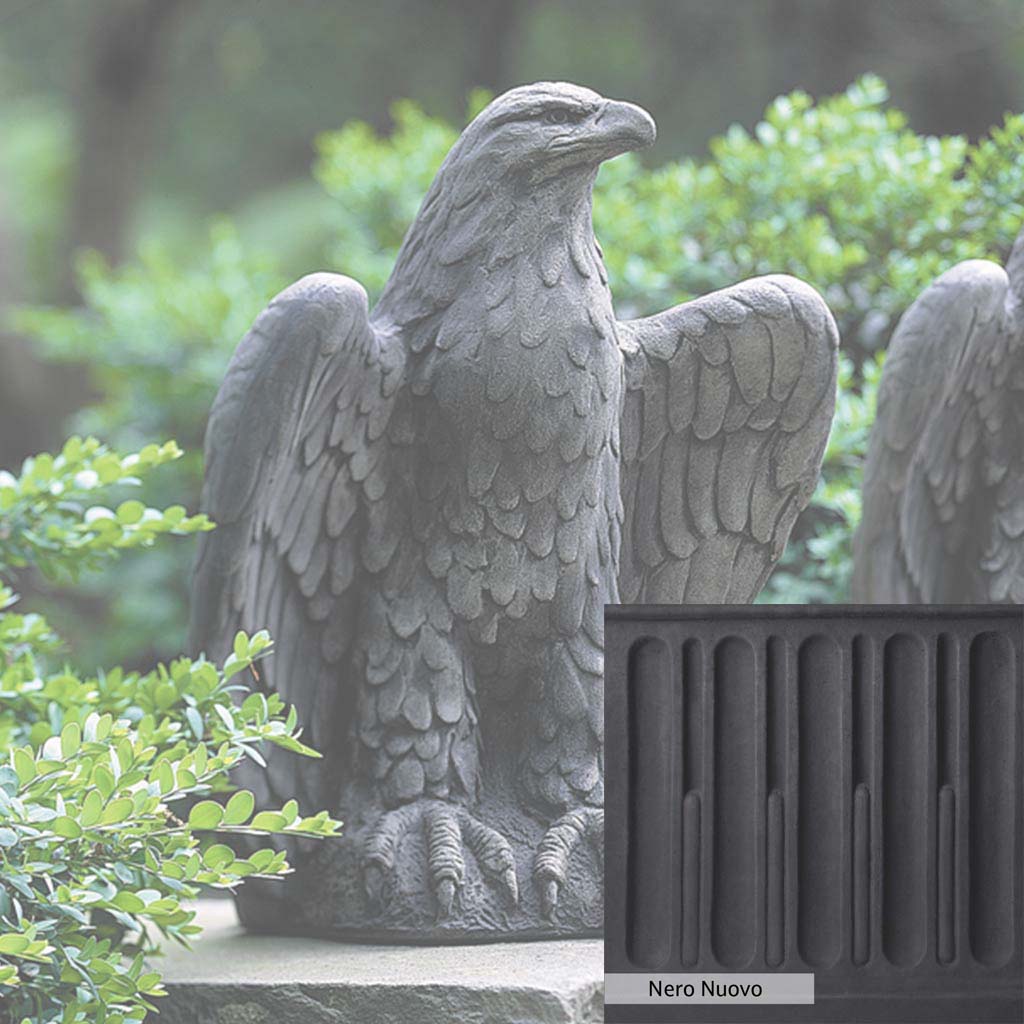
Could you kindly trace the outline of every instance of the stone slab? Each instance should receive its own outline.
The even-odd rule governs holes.
[[[603,944],[600,940],[572,940],[438,947],[348,944],[317,939],[248,934],[239,926],[231,900],[206,900],[200,902],[199,921],[205,932],[190,951],[169,947],[157,965],[165,977],[169,997],[159,1000],[160,1024],[393,1024],[412,1024],[457,1021],[461,1024],[591,1024],[602,1020]]]

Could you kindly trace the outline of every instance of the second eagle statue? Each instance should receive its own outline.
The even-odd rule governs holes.
[[[293,854],[298,869],[286,886],[245,886],[239,901],[243,919],[251,927],[360,937],[441,941],[600,933],[602,920],[603,730],[603,607],[616,602],[750,602],[764,584],[817,480],[834,407],[838,334],[827,306],[812,288],[785,275],[754,279],[645,319],[618,321],[591,218],[592,186],[602,161],[654,142],[655,124],[644,110],[568,83],[540,83],[511,90],[493,101],[465,130],[443,163],[400,249],[392,275],[372,312],[357,281],[325,272],[304,278],[274,298],[239,345],[213,407],[207,435],[204,507],[219,527],[203,539],[194,581],[192,645],[216,659],[228,653],[235,630],[269,629],[277,651],[254,682],[293,703],[322,762],[271,751],[268,769],[241,780],[270,804],[297,797],[304,810],[330,809],[346,821],[346,838]]]

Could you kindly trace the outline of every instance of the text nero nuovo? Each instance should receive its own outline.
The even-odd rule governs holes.
[[[763,995],[762,985],[755,983],[724,983],[711,978],[701,980],[699,985],[690,982],[676,983],[653,980],[649,981],[649,995],[654,998],[687,999],[696,997],[705,998],[759,998]]]

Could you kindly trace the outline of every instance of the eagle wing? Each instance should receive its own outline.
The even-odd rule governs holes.
[[[1014,538],[1021,535],[1022,484],[1006,477],[1013,453],[1007,449],[1001,393],[1010,367],[1011,333],[1005,324],[1008,276],[1001,266],[984,259],[963,262],[937,278],[906,311],[891,339],[879,389],[877,413],[865,465],[862,520],[855,540],[853,596],[863,602],[904,602],[1006,599],[1006,586],[979,579],[982,556],[988,547],[993,573],[1006,583]],[[979,535],[979,501],[1004,506],[995,517],[992,537]],[[1024,549],[1016,557],[1024,561]]]
[[[357,687],[347,666],[356,621],[355,596],[360,575],[395,545],[396,525],[387,494],[388,444],[386,428],[404,361],[400,345],[377,338],[368,321],[366,292],[354,280],[331,274],[311,274],[283,291],[262,312],[236,350],[214,404],[206,435],[206,472],[202,504],[218,527],[202,539],[193,577],[191,647],[219,660],[229,651],[235,631],[268,628],[275,642],[274,654],[259,668],[259,684],[294,705],[308,741],[322,751],[339,747],[333,738],[346,727]],[[315,807],[326,806],[322,785],[329,772],[274,747],[265,778],[275,797],[305,796]]]
[[[619,578],[623,602],[746,603],[756,596],[782,552],[796,516],[807,504],[816,484],[834,410],[838,338],[835,322],[823,299],[809,286],[787,276],[768,276],[741,283],[650,317],[620,324],[620,341],[625,357],[626,390],[621,433],[624,521]]]

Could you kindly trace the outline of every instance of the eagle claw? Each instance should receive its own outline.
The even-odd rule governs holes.
[[[369,899],[374,902],[382,902],[386,880],[394,874],[400,842],[414,825],[422,826],[428,874],[436,902],[439,921],[449,917],[465,877],[465,849],[470,851],[482,873],[495,884],[513,906],[518,905],[518,885],[512,848],[505,837],[470,814],[466,809],[440,801],[423,800],[386,812],[368,836],[364,849],[363,862],[364,885]]]
[[[563,815],[550,825],[537,850],[534,863],[533,877],[540,892],[542,912],[549,921],[554,919],[561,890],[568,880],[570,860],[575,849],[583,838],[588,838],[599,857],[603,854],[603,840],[604,818],[603,808],[578,808]]]

